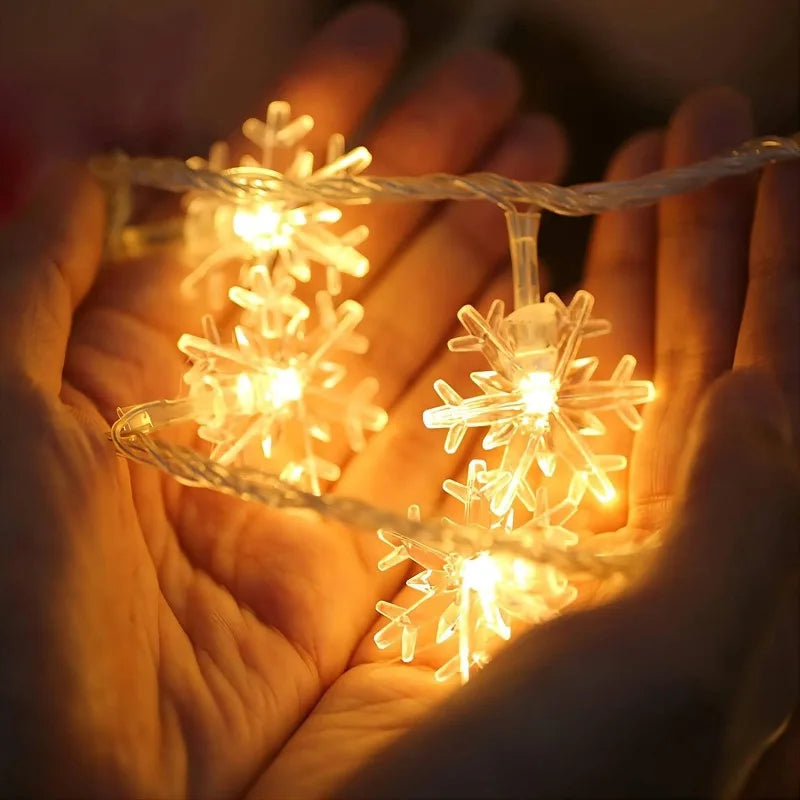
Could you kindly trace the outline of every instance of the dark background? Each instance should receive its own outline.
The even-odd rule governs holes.
[[[291,65],[307,36],[350,3],[339,0],[59,0],[0,0],[0,166],[5,177],[0,195],[13,193],[14,181],[52,155],[84,155],[116,145],[133,153],[182,156],[206,152],[210,142],[237,127],[279,72]],[[664,124],[679,99],[698,86],[727,83],[752,97],[759,132],[787,133],[798,129],[798,0],[388,0],[409,22],[409,51],[402,72],[384,101],[389,105],[419,79],[428,65],[462,46],[495,46],[515,58],[525,76],[525,106],[552,111],[564,124],[570,137],[572,157],[567,182],[599,180],[610,153],[634,130]],[[558,260],[559,274],[575,275],[588,220],[546,219],[542,239],[543,255]]]

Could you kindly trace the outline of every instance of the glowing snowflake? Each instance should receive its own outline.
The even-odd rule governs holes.
[[[577,536],[562,526],[577,509],[585,489],[585,478],[580,472],[574,475],[566,499],[552,509],[548,507],[545,489],[538,490],[538,511],[529,521],[517,528],[513,527],[513,511],[500,516],[491,512],[486,490],[488,474],[485,461],[473,460],[469,465],[467,481],[463,484],[450,480],[444,482],[444,490],[460,502],[464,511],[462,524],[446,519],[459,533],[459,547],[455,549],[453,541],[443,541],[432,547],[389,530],[378,531],[379,538],[392,549],[379,563],[379,569],[386,570],[409,560],[424,569],[406,582],[408,586],[422,593],[422,597],[407,607],[384,601],[377,603],[376,609],[390,621],[375,634],[374,640],[381,650],[400,643],[402,661],[409,662],[414,659],[420,631],[435,626],[435,643],[440,645],[455,635],[458,649],[436,672],[437,680],[446,680],[458,672],[465,682],[472,668],[488,663],[495,638],[508,639],[511,635],[510,622],[515,619],[528,624],[540,622],[550,618],[575,598],[577,592],[554,567],[536,562],[536,552],[543,542],[563,547],[576,543]],[[419,519],[419,507],[411,506],[409,517]],[[516,544],[513,551],[495,545]]]
[[[204,320],[204,337],[183,334],[177,346],[192,359],[192,366],[184,376],[201,438],[213,444],[211,457],[221,463],[257,467],[279,473],[284,479],[318,495],[321,480],[337,480],[339,467],[315,453],[315,442],[330,442],[333,422],[342,425],[352,450],[364,447],[364,430],[378,431],[386,424],[387,413],[370,402],[377,390],[377,380],[368,377],[349,390],[343,387],[346,369],[331,358],[336,351],[365,352],[368,340],[354,331],[364,315],[362,306],[350,299],[335,307],[329,292],[317,293],[318,325],[309,328],[310,309],[293,294],[295,280],[281,268],[258,265],[250,269],[246,286],[233,286],[228,297],[243,310],[231,344],[223,344],[216,326],[210,316]]]
[[[327,291],[334,296],[341,291],[341,274],[363,277],[368,270],[368,260],[356,250],[369,233],[363,225],[342,234],[334,234],[328,227],[342,217],[340,210],[320,201],[301,205],[273,200],[268,202],[227,200],[201,193],[193,196],[188,204],[184,232],[190,260],[200,262],[184,282],[185,289],[191,289],[204,278],[232,261],[244,264],[243,280],[247,277],[249,267],[256,264],[280,268],[299,281],[306,282],[310,279],[312,262],[325,266]],[[367,149],[361,146],[345,153],[344,137],[337,133],[329,138],[326,163],[315,171],[313,154],[298,145],[315,124],[310,116],[303,115],[291,120],[289,103],[279,101],[269,104],[265,121],[250,118],[243,125],[244,136],[260,149],[260,159],[243,155],[239,166],[229,168],[229,147],[221,141],[213,146],[208,159],[191,158],[188,166],[222,172],[233,180],[267,187],[282,175],[292,180],[312,183],[317,180],[357,175],[369,165],[371,157]],[[294,154],[282,173],[276,171],[280,151]]]
[[[596,412],[614,411],[631,430],[641,427],[641,417],[634,406],[654,399],[654,389],[651,381],[631,380],[636,361],[632,355],[622,356],[609,380],[593,380],[598,361],[595,357],[575,358],[583,339],[609,332],[610,326],[606,321],[589,319],[594,300],[586,291],[578,291],[568,307],[554,294],[547,295],[544,302],[523,307],[504,318],[503,301],[495,301],[485,318],[471,306],[463,306],[458,316],[468,335],[451,339],[448,347],[455,352],[480,351],[493,370],[473,373],[470,377],[483,394],[465,399],[442,379],[435,383],[435,390],[445,405],[424,411],[423,420],[429,428],[448,428],[445,448],[450,454],[456,451],[470,427],[488,427],[483,443],[484,449],[503,448],[500,466],[489,474],[485,491],[490,498],[493,514],[507,514],[515,499],[520,499],[530,508],[535,508],[535,494],[528,481],[534,463],[545,477],[553,474],[559,461],[566,463],[573,474],[585,474],[588,489],[601,501],[611,500],[615,493],[607,472],[624,468],[627,460],[621,455],[595,455],[589,447],[585,438],[606,431]]]

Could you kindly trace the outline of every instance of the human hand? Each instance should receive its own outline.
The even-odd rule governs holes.
[[[598,315],[613,320],[616,331],[592,349],[609,366],[625,352],[637,353],[643,375],[654,378],[659,397],[645,412],[645,425],[631,452],[631,437],[622,427],[612,428],[596,450],[631,454],[630,472],[614,507],[590,507],[581,522],[594,528],[598,550],[660,534],[664,544],[657,561],[635,589],[604,605],[564,616],[521,637],[434,716],[374,760],[343,792],[355,796],[710,796],[738,794],[765,747],[776,740],[797,701],[797,584],[800,519],[800,475],[798,465],[800,256],[796,228],[800,207],[797,165],[767,167],[756,186],[751,179],[722,183],[700,193],[665,200],[659,208],[609,213],[598,220],[588,259],[586,286],[595,296]],[[697,94],[681,105],[666,133],[641,134],[618,153],[608,179],[624,180],[650,171],[706,158],[752,135],[745,100],[731,92],[716,90]],[[797,757],[759,783],[760,796],[795,796]],[[757,367],[761,374],[743,371],[720,378],[728,370]],[[785,404],[770,383],[781,388]]]
[[[115,458],[104,433],[117,407],[176,394],[185,365],[175,345],[179,334],[197,329],[203,309],[185,302],[177,290],[185,269],[174,252],[98,269],[103,223],[100,193],[84,175],[72,170],[50,179],[28,213],[2,233],[2,442],[0,489],[6,512],[4,552],[0,565],[0,636],[9,655],[0,666],[0,785],[4,794],[197,797],[240,795],[262,776],[256,794],[324,794],[398,730],[408,726],[441,691],[425,671],[381,663],[349,668],[351,656],[373,621],[375,601],[395,592],[403,576],[378,574],[376,537],[280,513],[211,492],[185,488],[156,472]],[[367,310],[364,328],[373,344],[363,369],[382,380],[381,402],[392,408],[392,425],[346,467],[338,490],[398,507],[413,499],[432,506],[451,460],[428,444],[414,449],[421,409],[429,402],[428,360],[441,352],[461,304],[496,292],[489,284],[507,256],[502,214],[480,203],[430,209],[416,204],[362,211],[374,234],[365,247],[373,270],[356,288]],[[462,172],[489,150],[480,166],[529,179],[554,180],[564,159],[564,144],[555,123],[543,116],[512,117],[519,86],[512,67],[492,53],[455,56],[386,118],[369,143],[376,173]],[[300,71],[292,74],[275,94],[315,117],[321,132],[353,130],[390,74],[401,50],[401,29],[392,14],[370,7],[349,12],[320,36]],[[430,368],[438,372],[460,368],[446,360]]]

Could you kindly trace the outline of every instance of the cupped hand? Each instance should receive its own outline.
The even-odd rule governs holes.
[[[658,399],[644,411],[645,427],[635,440],[620,424],[598,441],[596,451],[629,455],[631,468],[617,480],[619,499],[610,507],[589,503],[577,522],[596,534],[587,541],[600,552],[660,538],[662,551],[635,587],[613,600],[615,587],[594,586],[596,607],[570,614],[523,635],[435,714],[378,757],[344,791],[352,796],[567,796],[572,797],[735,796],[754,772],[753,796],[796,796],[798,723],[788,721],[797,704],[798,568],[800,564],[800,471],[798,467],[800,408],[800,256],[796,227],[800,212],[800,169],[792,164],[767,167],[761,176],[723,181],[703,191],[664,200],[658,207],[609,213],[598,219],[588,257],[584,286],[596,296],[595,313],[613,321],[613,335],[591,340],[585,351],[610,371],[625,352],[637,355],[640,375],[655,380]],[[641,133],[618,152],[606,178],[615,181],[708,158],[754,135],[746,99],[727,89],[698,92],[679,107],[666,130]]]
[[[0,575],[0,634],[8,652],[0,667],[2,793],[155,797],[241,795],[254,785],[256,794],[281,796],[324,794],[399,731],[409,726],[441,691],[426,672],[381,663],[349,669],[351,656],[373,623],[375,601],[394,594],[403,576],[377,574],[375,537],[280,513],[209,492],[182,487],[156,471],[127,463],[115,456],[105,434],[117,407],[177,395],[185,365],[175,345],[180,333],[198,330],[202,309],[183,300],[177,288],[186,271],[176,252],[100,267],[104,208],[98,188],[79,170],[66,169],[50,176],[25,214],[2,232],[2,479],[0,485],[6,513]],[[373,234],[364,249],[373,264],[367,279],[344,288],[366,305],[365,330],[373,344],[362,368],[382,381],[380,401],[392,411],[392,425],[358,458],[346,464],[339,490],[399,508],[411,501],[431,504],[451,464],[418,430],[419,411],[428,403],[432,372],[455,367],[436,363],[454,326],[456,309],[483,292],[489,297],[506,253],[502,214],[479,203],[432,208],[410,204],[361,211]],[[459,172],[478,167],[536,180],[555,180],[566,156],[558,126],[543,115],[514,116],[519,85],[513,67],[492,53],[473,52],[447,60],[378,125],[369,144],[376,174]],[[402,27],[390,12],[370,5],[350,11],[324,31],[274,94],[315,117],[319,132],[353,132],[390,76],[402,51]]]

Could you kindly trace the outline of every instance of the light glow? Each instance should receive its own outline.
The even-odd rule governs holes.
[[[291,235],[291,223],[282,223],[283,215],[268,203],[260,206],[239,208],[235,211],[233,219],[233,227],[234,233],[256,249],[268,252],[288,245]],[[288,228],[283,232],[282,227]]]
[[[269,386],[268,393],[270,401],[276,408],[280,408],[292,402],[300,400],[303,394],[303,385],[300,373],[297,369],[290,367],[291,368],[278,369],[273,376]]]
[[[540,371],[528,373],[520,379],[518,386],[525,404],[525,410],[528,415],[546,418],[554,411],[557,400],[557,387],[553,379],[553,375],[548,372]]]

